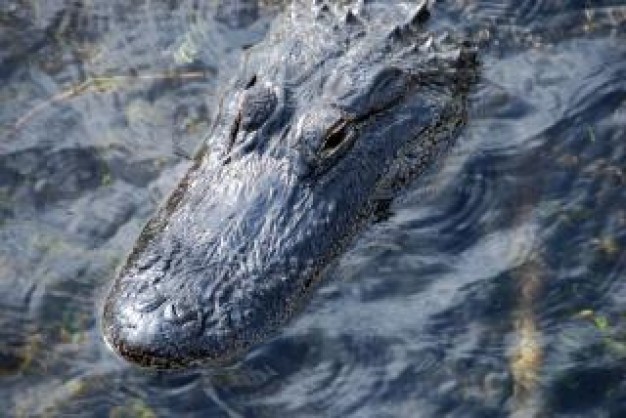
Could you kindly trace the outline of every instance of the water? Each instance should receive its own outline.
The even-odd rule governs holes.
[[[142,226],[189,166],[188,160],[208,130],[219,95],[221,69],[235,67],[242,50],[260,40],[273,16],[284,6],[277,2],[259,4],[146,1],[0,1],[0,411],[7,416],[410,416],[557,416],[616,417],[626,415],[626,178],[626,2],[542,1],[531,2],[439,1],[432,25],[445,22],[468,32],[481,43],[481,81],[472,93],[468,125],[448,155],[394,203],[387,218],[371,227],[338,262],[306,308],[277,338],[258,347],[236,368],[164,373],[137,369],[116,358],[102,343],[98,322],[103,294]]]

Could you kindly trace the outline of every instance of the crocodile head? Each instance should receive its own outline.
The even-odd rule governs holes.
[[[103,331],[108,344],[124,357],[143,366],[172,367],[202,363],[221,364],[233,361],[255,344],[273,334],[297,310],[330,263],[370,218],[411,178],[423,170],[451,138],[464,119],[464,95],[475,65],[471,51],[448,35],[434,36],[426,31],[428,12],[424,5],[413,6],[361,2],[358,8],[340,10],[323,5],[291,7],[275,24],[265,42],[249,50],[240,71],[226,90],[214,127],[192,168],[153,218],[147,224],[113,284],[104,306]]]

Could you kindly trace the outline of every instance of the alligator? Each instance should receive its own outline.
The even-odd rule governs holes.
[[[113,283],[103,307],[102,328],[106,343],[122,357],[141,366],[160,368],[231,364],[255,346],[278,332],[301,308],[328,269],[359,232],[376,220],[408,183],[426,170],[452,143],[465,122],[467,94],[477,76],[476,50],[472,45],[451,33],[430,30],[432,10],[428,3],[364,2],[331,5],[319,0],[306,5],[296,1],[275,20],[265,40],[247,51],[237,75],[228,83],[211,130],[187,174],[144,228]]]

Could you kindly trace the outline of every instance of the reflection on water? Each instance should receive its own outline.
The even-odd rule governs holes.
[[[393,205],[390,218],[371,227],[340,260],[305,311],[274,340],[257,348],[242,364],[230,369],[161,373],[138,370],[116,359],[102,343],[97,322],[102,294],[143,223],[184,172],[189,158],[207,131],[218,99],[220,69],[235,66],[242,49],[259,41],[280,4],[246,2],[201,3],[156,1],[116,2],[32,2],[23,0],[0,3],[0,348],[0,408],[12,415],[165,416],[183,414],[194,416],[507,416],[619,416],[626,413],[626,281],[626,43],[623,36],[626,8],[617,1],[588,2],[530,1],[511,3],[484,1],[440,2],[433,20],[463,26],[483,40],[481,81],[472,95],[469,124],[451,153]]]

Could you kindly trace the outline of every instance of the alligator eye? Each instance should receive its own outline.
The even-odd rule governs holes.
[[[331,155],[338,149],[342,147],[342,144],[346,143],[353,137],[353,133],[348,120],[342,119],[337,122],[328,130],[323,142],[321,150],[323,156],[327,156]]]

